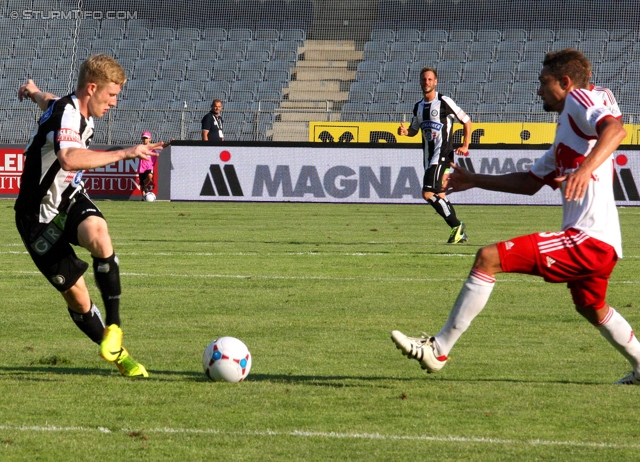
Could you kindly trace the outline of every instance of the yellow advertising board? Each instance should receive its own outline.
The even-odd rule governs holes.
[[[398,136],[397,131],[400,123],[384,122],[309,122],[309,142],[342,143],[354,142],[365,143],[421,143],[421,132],[414,137]],[[549,144],[553,142],[556,127],[555,123],[473,123],[471,144]],[[622,144],[639,144],[640,130],[640,125],[626,124],[627,136]],[[463,129],[461,124],[454,124],[454,143],[461,144]]]

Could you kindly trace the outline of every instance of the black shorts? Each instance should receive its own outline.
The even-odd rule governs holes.
[[[78,258],[71,245],[78,245],[78,227],[83,220],[90,216],[104,217],[98,208],[85,193],[79,193],[68,214],[60,213],[52,222],[45,224],[27,217],[16,214],[16,225],[22,239],[32,259],[40,271],[55,288],[62,292],[71,288],[88,268],[89,264]]]
[[[151,174],[153,174],[153,170],[150,170],[150,169],[138,174],[139,175],[139,180],[141,185],[143,185],[146,178]]]
[[[444,175],[450,172],[451,167],[449,159],[444,160],[435,165],[430,165],[425,171],[423,181],[423,192],[432,192],[437,194],[442,192],[443,180]]]

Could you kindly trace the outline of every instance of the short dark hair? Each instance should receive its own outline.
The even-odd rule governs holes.
[[[554,78],[558,80],[565,76],[569,76],[576,86],[580,88],[588,88],[590,81],[592,71],[590,62],[583,53],[574,49],[569,48],[547,53],[544,59],[543,64]]]

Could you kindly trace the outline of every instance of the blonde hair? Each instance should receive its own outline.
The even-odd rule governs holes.
[[[97,54],[87,58],[82,64],[79,71],[78,84],[78,89],[82,88],[91,83],[96,83],[99,89],[110,83],[114,83],[122,86],[127,80],[126,73],[122,67],[115,59],[108,55],[104,54]]]

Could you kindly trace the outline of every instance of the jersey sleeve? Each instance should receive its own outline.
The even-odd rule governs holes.
[[[208,113],[203,118],[201,122],[201,129],[204,130],[211,131],[212,129],[212,117],[210,117]]]
[[[81,112],[71,104],[66,104],[63,111],[60,121],[60,125],[55,133],[55,138],[56,152],[62,149],[73,148],[80,148],[84,149],[85,145],[80,134],[82,117]]]
[[[598,137],[597,127],[600,121],[607,117],[612,117],[613,115],[609,109],[604,105],[604,101],[598,98],[593,97],[592,93],[584,90],[574,90],[566,99],[565,106],[571,127],[578,136],[588,139],[593,139]]]
[[[555,189],[560,185],[553,179],[556,177],[555,154],[555,149],[552,145],[544,154],[544,155],[537,160],[532,167],[529,173],[535,178],[541,182]]]
[[[469,116],[448,96],[442,95],[442,101],[446,103],[449,107],[455,116],[458,121],[463,124],[471,120]]]
[[[413,111],[413,116],[410,127],[409,128],[417,132],[419,132],[421,127],[420,126],[420,121],[418,117],[418,110],[420,103],[421,102],[417,102],[414,106]]]

